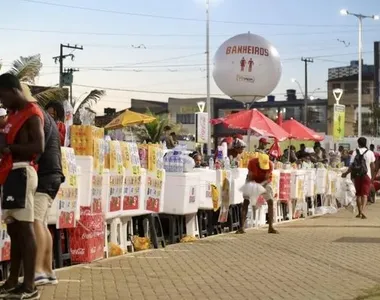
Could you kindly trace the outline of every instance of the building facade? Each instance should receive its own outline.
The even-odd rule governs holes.
[[[284,120],[292,118],[302,122],[304,111],[304,99],[296,99],[296,90],[288,90],[286,99],[276,101],[273,96],[269,96],[266,101],[261,101],[253,103],[250,107],[258,109],[271,119],[275,120],[279,111],[282,112]],[[171,122],[181,123],[183,128],[190,134],[195,134],[196,129],[195,120],[195,114],[198,110],[198,101],[206,101],[206,98],[169,98],[168,103],[168,109],[170,113]],[[327,132],[327,99],[308,100],[308,127],[318,132]],[[245,109],[243,103],[229,99],[211,97],[211,111],[210,118],[212,119],[226,116]],[[229,129],[222,125],[216,125],[211,128],[212,134],[215,138],[228,136],[237,130]],[[243,135],[246,132],[240,131]]]
[[[336,78],[329,79],[327,84],[328,86],[328,135],[332,135],[333,131],[333,107],[336,102],[333,94],[333,90],[339,88],[343,90],[343,94],[340,103],[346,106],[345,115],[345,136],[355,136],[357,133],[357,122],[358,116],[357,112],[358,102],[358,74]],[[372,135],[376,134],[372,116],[372,108],[374,101],[375,95],[374,78],[374,74],[367,73],[363,73],[362,80],[362,127],[363,135]]]

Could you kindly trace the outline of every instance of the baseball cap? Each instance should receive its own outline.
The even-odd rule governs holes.
[[[265,170],[269,170],[270,168],[270,163],[269,156],[266,154],[260,153],[258,156],[259,165],[260,169]]]
[[[3,117],[7,115],[7,111],[3,108],[0,108],[0,117]]]
[[[259,142],[265,144],[270,144],[270,143],[266,138],[262,137],[263,138],[260,138]]]

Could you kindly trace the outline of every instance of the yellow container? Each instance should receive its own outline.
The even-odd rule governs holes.
[[[94,154],[94,139],[104,139],[104,128],[99,128],[94,126],[86,125],[72,125],[71,128],[71,135],[70,139],[71,143],[71,146],[74,150],[76,155],[80,155],[93,156]]]

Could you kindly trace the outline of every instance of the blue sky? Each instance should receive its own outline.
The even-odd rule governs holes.
[[[12,0],[0,0],[1,15],[0,24],[0,35],[3,43],[0,49],[0,57],[6,69],[10,62],[19,57],[38,53],[42,55],[44,66],[38,84],[56,84],[58,80],[58,67],[51,58],[59,54],[59,43],[82,44],[85,51],[75,51],[75,62],[65,61],[65,67],[77,67],[82,70],[75,75],[74,95],[81,97],[92,88],[79,85],[127,90],[201,94],[206,92],[205,69],[205,22],[127,15],[122,12],[200,20],[205,18],[204,0],[111,0],[107,1],[93,0],[48,0],[44,1]],[[249,31],[264,36],[278,49],[283,63],[283,73],[280,83],[274,92],[280,99],[287,88],[299,88],[289,79],[298,78],[303,88],[304,66],[300,60],[301,56],[315,57],[314,63],[309,66],[309,92],[320,87],[321,93],[314,96],[325,96],[328,67],[348,65],[349,61],[357,59],[357,19],[352,17],[343,17],[338,12],[344,7],[350,11],[366,14],[380,14],[380,2],[376,0],[359,1],[355,0],[313,1],[287,0],[260,1],[246,0],[211,0],[211,20],[241,22],[237,24],[225,22],[211,22],[211,57],[224,41],[233,35]],[[154,100],[165,100],[171,95],[109,90],[106,97],[95,108],[101,113],[104,107],[126,108],[131,98]],[[380,21],[364,20],[364,63],[373,63],[373,41],[379,40]],[[60,7],[45,3],[69,5],[110,11],[115,13]],[[221,93],[212,81],[212,94]],[[136,49],[132,46],[145,45],[146,49]],[[347,47],[337,39],[351,44]]]

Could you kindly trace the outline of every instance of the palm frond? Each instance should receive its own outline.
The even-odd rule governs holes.
[[[97,89],[93,90],[82,100],[80,100],[80,103],[71,103],[78,107],[74,110],[78,113],[81,109],[86,107],[91,108],[92,105],[97,103],[106,93],[104,90],[95,90]]]
[[[35,94],[33,96],[38,102],[40,106],[45,107],[49,102],[53,100],[60,101],[64,101],[66,97],[66,95],[65,91],[61,88],[52,87]]]
[[[39,54],[35,55],[34,55],[26,57],[20,57],[20,59],[16,60],[12,63],[12,67],[8,72],[18,77],[20,81],[22,81],[28,83],[34,84],[35,80],[35,79],[39,74],[41,70],[43,65],[42,66],[41,58]]]

